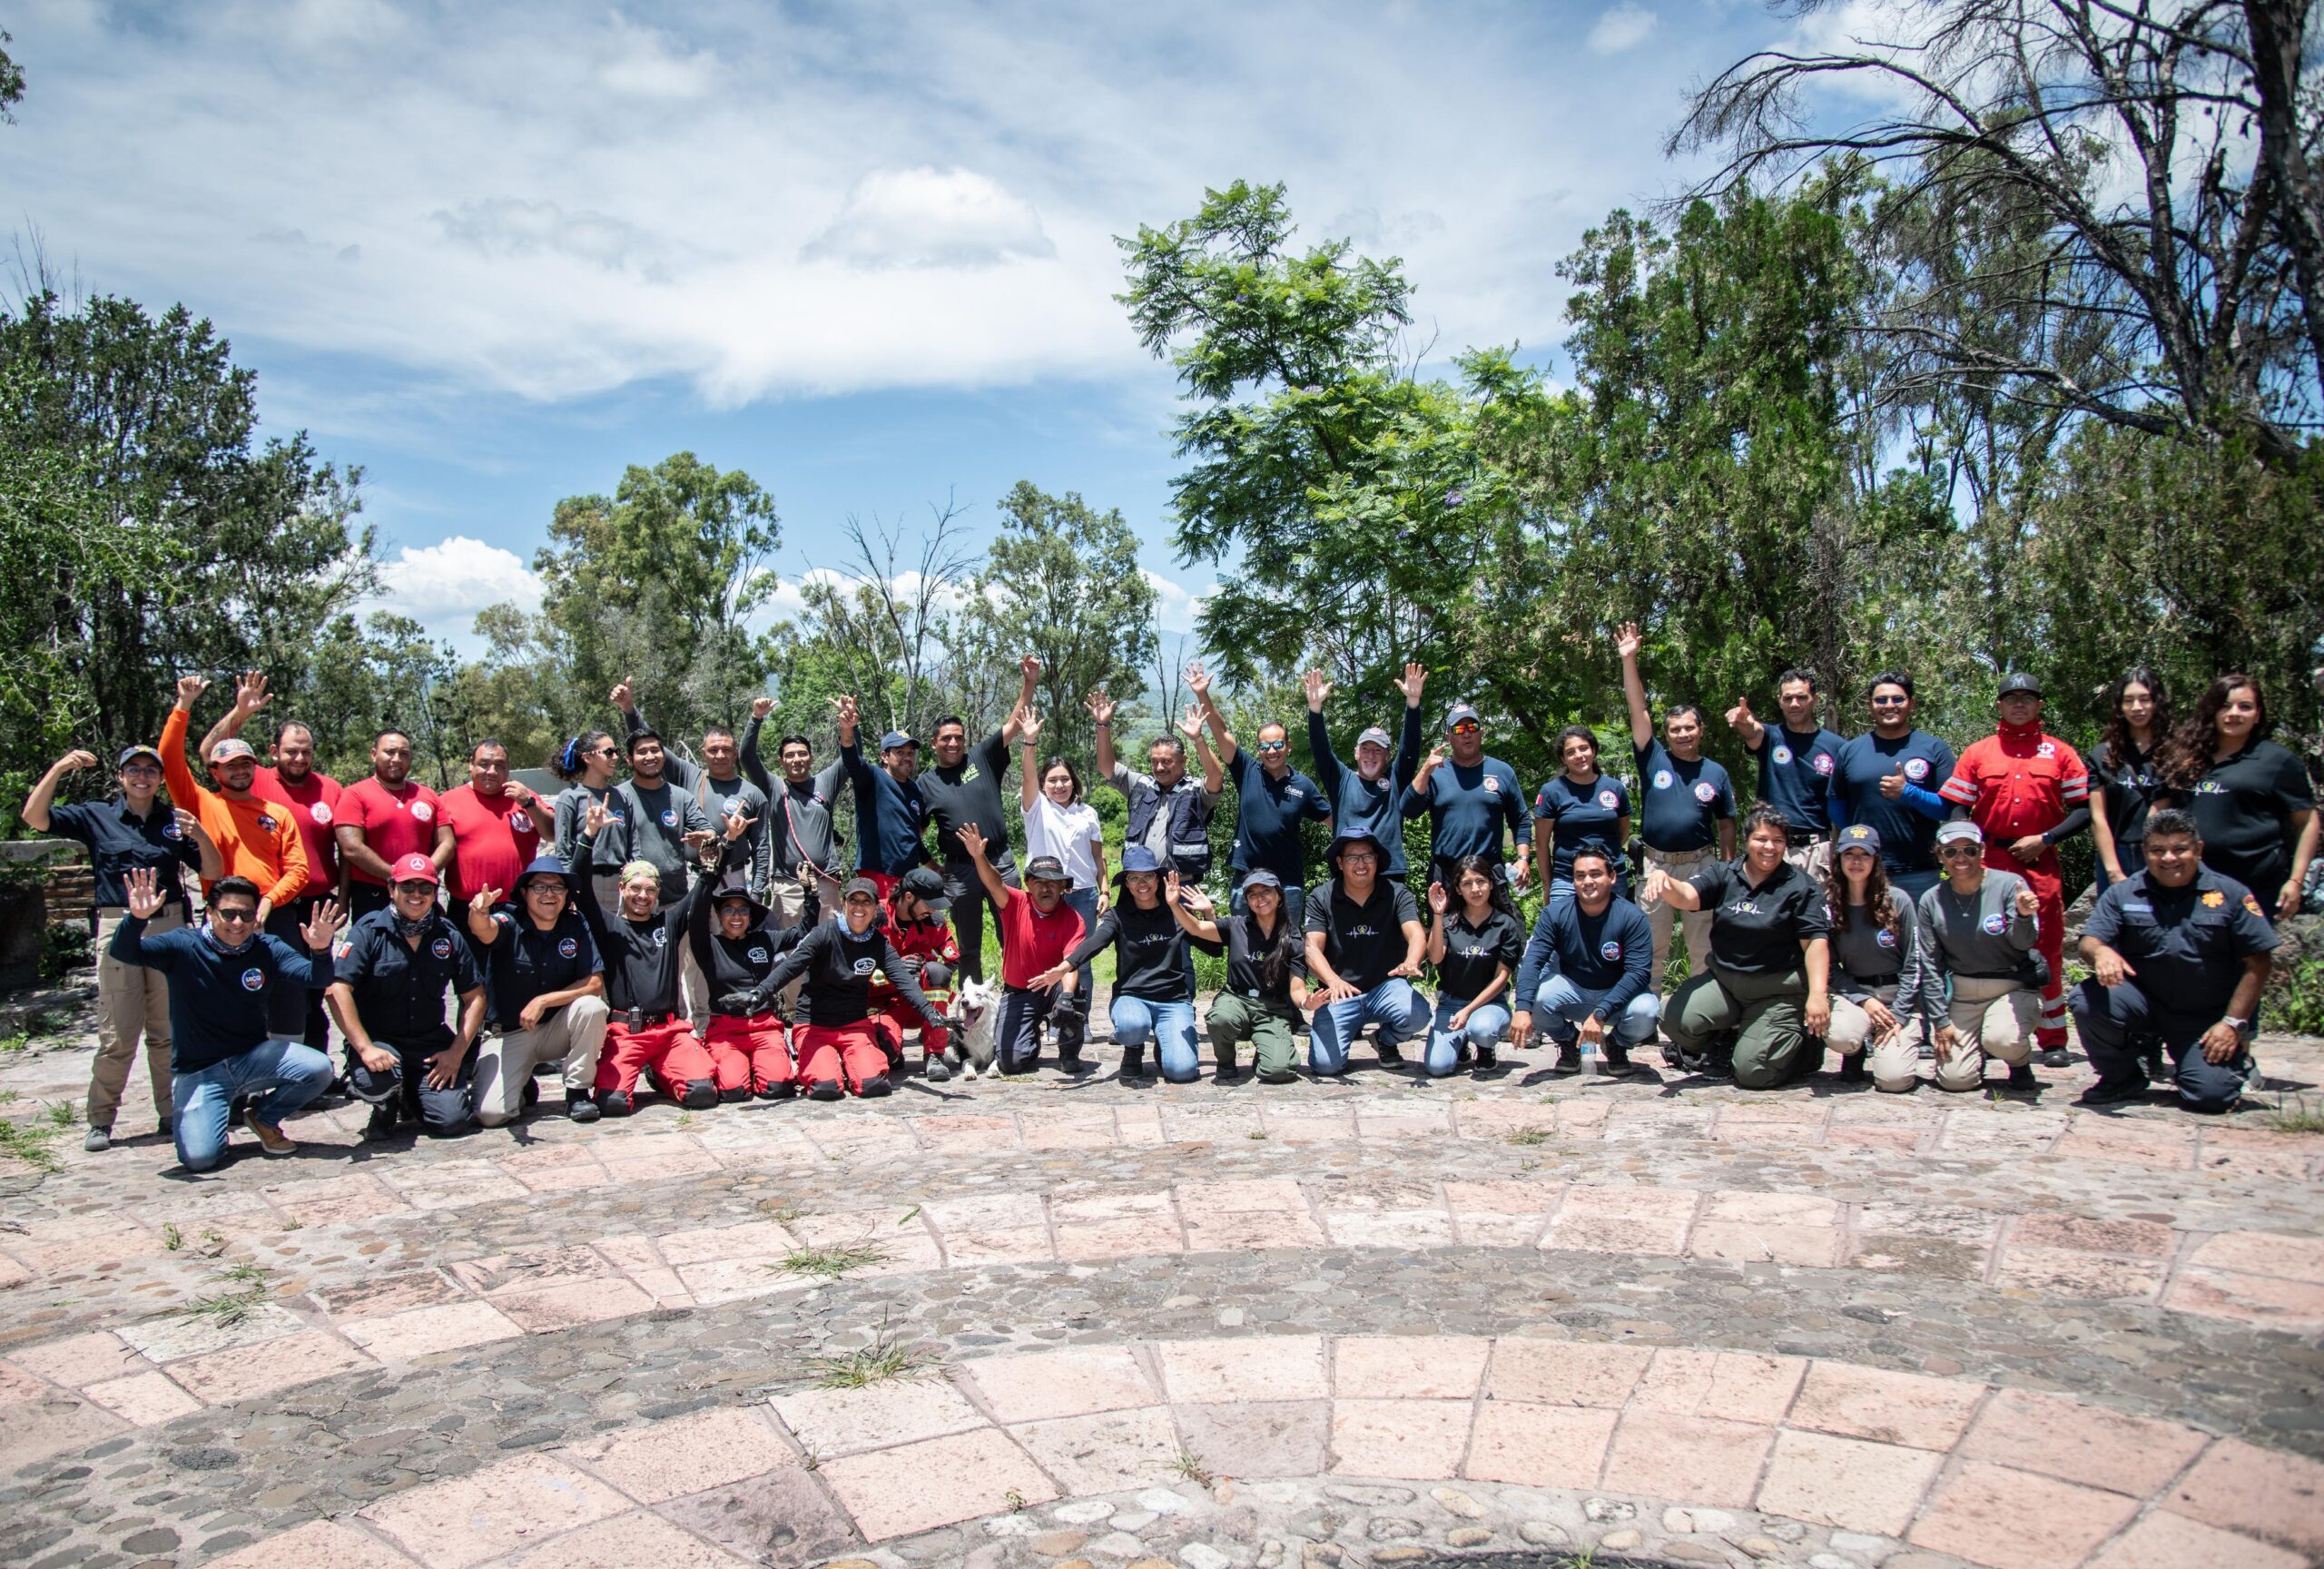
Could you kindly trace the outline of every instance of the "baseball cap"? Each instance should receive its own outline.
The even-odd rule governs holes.
[[[140,757],[151,758],[155,765],[160,765],[163,761],[156,747],[142,745],[133,745],[121,751],[116,759],[116,770],[125,768],[133,759]]]
[[[255,760],[256,753],[249,742],[238,737],[230,737],[221,741],[214,745],[210,755],[210,762],[213,765],[236,758],[250,758]]]
[[[1364,729],[1357,738],[1357,745],[1375,745],[1386,749],[1392,748],[1392,741],[1386,729],[1377,726],[1372,726]]]
[[[909,892],[919,898],[931,913],[940,914],[947,913],[951,905],[942,876],[931,868],[917,867],[907,873],[899,883],[899,892]]]
[[[2036,677],[2026,672],[2013,672],[2004,676],[1998,686],[1997,697],[2021,693],[2042,696],[2042,689]]]
[[[848,880],[842,891],[842,899],[850,899],[860,893],[876,901],[881,897],[878,884],[869,877],[858,876]]]
[[[1477,710],[1465,701],[1453,704],[1446,714],[1443,725],[1445,730],[1450,731],[1457,725],[1465,721],[1481,723],[1481,717]]]
[[[423,882],[432,886],[440,883],[438,871],[430,857],[423,854],[414,852],[399,858],[391,865],[389,880],[390,884],[407,882]]]
[[[1965,820],[1954,820],[1940,825],[1935,836],[1935,842],[1939,845],[1964,841],[1982,845],[1984,842],[1982,831],[1974,823]]]
[[[1241,886],[1246,890],[1254,886],[1281,889],[1282,883],[1279,876],[1271,871],[1262,868],[1253,870],[1245,874]]]
[[[919,743],[908,734],[901,730],[891,730],[882,736],[881,746],[882,752],[901,747],[917,747]]]
[[[1028,880],[1070,883],[1071,878],[1057,856],[1042,855],[1031,858],[1023,869],[1022,876]]]
[[[1159,860],[1149,847],[1142,844],[1134,844],[1125,847],[1121,854],[1120,870],[1123,873],[1157,873],[1162,869]]]
[[[554,854],[543,854],[535,857],[516,879],[512,892],[521,892],[527,882],[536,877],[553,876],[562,881],[568,881],[567,868],[564,861]]]
[[[1836,853],[1851,849],[1864,850],[1877,855],[1881,848],[1881,837],[1876,829],[1866,824],[1850,824],[1837,835]]]

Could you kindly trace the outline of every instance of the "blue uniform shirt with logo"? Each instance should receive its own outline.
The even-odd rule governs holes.
[[[1956,755],[1943,740],[1915,729],[1892,740],[1868,733],[1847,739],[1839,749],[1827,807],[1834,828],[1859,823],[1876,829],[1881,836],[1881,860],[1891,872],[1929,872],[1938,867],[1934,849],[1935,830],[1950,812],[1937,791],[1955,772]],[[1893,801],[1881,793],[1880,780],[1896,773],[1904,777],[1904,794]]]
[[[499,936],[478,953],[479,963],[490,988],[494,1016],[505,1029],[515,1029],[522,1009],[538,996],[576,987],[604,968],[586,920],[568,903],[551,928],[542,930],[514,903],[503,903],[491,913]]]
[[[1843,739],[1823,727],[1808,733],[1795,732],[1779,724],[1763,727],[1759,746],[1750,750],[1758,765],[1758,799],[1779,809],[1793,827],[1821,834],[1832,826],[1827,803],[1828,793]]]
[[[484,984],[470,942],[439,913],[430,912],[415,949],[396,933],[397,913],[390,907],[371,912],[353,923],[335,952],[334,980],[349,984],[365,1030],[376,1040],[399,1041],[425,1037],[447,1027],[446,988],[464,994]]]
[[[172,809],[157,798],[151,811],[142,818],[130,810],[125,799],[119,794],[105,802],[52,805],[51,832],[83,844],[90,849],[94,883],[94,903],[100,908],[126,907],[126,873],[133,870],[154,870],[157,886],[170,903],[185,904],[180,867],[199,868],[199,853],[178,827]]]
[[[2147,870],[2108,886],[2094,905],[2083,933],[2121,953],[2135,972],[2132,981],[2160,1015],[2208,1026],[2221,1019],[2243,972],[2243,959],[2275,949],[2280,942],[2254,894],[2240,883],[2205,867],[2185,888],[2164,889]]]
[[[182,927],[159,934],[146,934],[144,921],[125,916],[116,931],[109,951],[116,961],[155,970],[170,976],[169,1006],[172,1031],[172,1063],[173,1073],[188,1074],[251,1051],[269,1035],[268,993],[280,985],[320,990],[333,978],[330,952],[303,952],[276,938],[260,933],[237,951],[222,950],[204,928]]]
[[[1300,826],[1303,820],[1321,820],[1331,815],[1330,804],[1316,783],[1297,770],[1288,770],[1279,778],[1272,777],[1247,748],[1238,747],[1230,768],[1237,792],[1237,828],[1229,865],[1237,872],[1263,869],[1275,873],[1286,885],[1305,885],[1306,867]]]
[[[1587,784],[1578,784],[1562,772],[1550,779],[1535,795],[1531,813],[1536,821],[1547,819],[1553,823],[1553,863],[1550,873],[1552,880],[1571,880],[1573,854],[1585,843],[1596,840],[1616,854],[1618,876],[1626,875],[1626,863],[1620,860],[1624,848],[1618,832],[1620,819],[1630,815],[1630,806],[1627,789],[1618,778],[1601,773]]]
[[[1685,761],[1675,757],[1659,739],[1635,749],[1642,799],[1639,824],[1640,837],[1649,849],[1677,854],[1709,848],[1718,844],[1717,822],[1735,818],[1737,812],[1730,776],[1720,764],[1705,756]]]
[[[1504,827],[1520,847],[1530,844],[1531,817],[1521,785],[1512,766],[1499,758],[1483,756],[1474,765],[1462,765],[1448,758],[1431,773],[1425,793],[1415,787],[1405,790],[1402,812],[1407,819],[1428,815],[1432,820],[1431,858],[1443,861],[1477,854],[1497,863],[1505,858],[1502,839]]]
[[[1651,981],[1652,931],[1648,918],[1637,904],[1617,894],[1597,916],[1582,913],[1579,899],[1551,900],[1537,918],[1518,970],[1516,1005],[1530,1011],[1541,984],[1551,976],[1562,975],[1582,992],[1600,994],[1593,1011],[1600,1020],[1614,1020]]]

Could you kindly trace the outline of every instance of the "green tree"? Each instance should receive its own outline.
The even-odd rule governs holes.
[[[0,47],[0,123],[14,123],[13,106],[23,100],[25,84],[25,74],[20,64],[13,59],[5,47]],[[0,29],[0,46],[12,41],[11,36],[5,29]]]

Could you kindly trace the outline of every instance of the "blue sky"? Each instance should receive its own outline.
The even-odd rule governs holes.
[[[764,484],[784,516],[783,577],[842,562],[835,531],[848,515],[919,518],[950,493],[986,535],[993,501],[1019,477],[1123,510],[1139,530],[1170,627],[1185,627],[1214,570],[1176,562],[1169,547],[1171,377],[1137,347],[1112,295],[1122,284],[1113,236],[1190,213],[1206,184],[1285,180],[1305,239],[1338,234],[1404,260],[1439,359],[1469,344],[1519,341],[1543,355],[1563,336],[1557,262],[1609,209],[1666,196],[1687,176],[1659,154],[1689,84],[1792,26],[1755,6],[1638,1],[1502,5],[1185,4],[1141,8],[1014,3],[697,4],[681,8],[328,0],[147,5],[32,0],[0,12],[31,87],[0,147],[12,217],[80,287],[208,313],[256,372],[270,429],[307,429],[328,458],[363,467],[394,604],[455,638],[482,605],[530,593],[527,565],[557,498],[613,488],[622,467],[687,449]]]

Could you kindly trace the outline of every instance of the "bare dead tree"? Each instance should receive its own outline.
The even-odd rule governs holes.
[[[1669,150],[1725,149],[1728,156],[1696,190],[1698,195],[1750,178],[1793,181],[1831,157],[1849,158],[1896,183],[1894,216],[1932,201],[1958,214],[1994,213],[2043,243],[2006,247],[1960,275],[1927,271],[1870,329],[1893,341],[1900,393],[1970,382],[1994,397],[2171,438],[2206,441],[2240,433],[2272,464],[2293,462],[2317,422],[2324,362],[2324,210],[2317,196],[2315,102],[2299,100],[2301,60],[2314,51],[2307,0],[1911,0],[1888,11],[1885,35],[1754,53],[1699,90]],[[1884,109],[1836,127],[1824,85],[1846,86]],[[2023,320],[2034,330],[1994,337],[1974,325],[1996,316]],[[1782,8],[1805,19],[1831,11],[1830,0],[1799,0]],[[2072,360],[2051,350],[2064,342],[2082,348]]]
[[[903,728],[916,735],[932,717],[951,619],[977,562],[960,520],[967,509],[949,495],[944,505],[930,504],[931,521],[909,546],[901,522],[848,516],[842,532],[852,549],[847,565],[832,578],[812,577],[802,591],[829,653],[863,706],[866,725]]]

